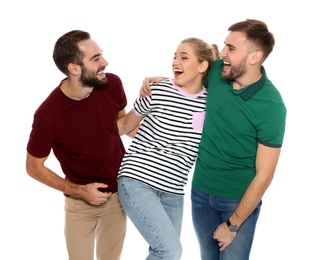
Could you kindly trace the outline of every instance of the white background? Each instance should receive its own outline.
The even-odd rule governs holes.
[[[121,76],[129,102],[127,109],[129,110],[145,77],[158,75],[171,76],[171,64],[176,47],[182,39],[193,36],[202,38],[210,43],[217,43],[222,50],[224,40],[228,33],[227,28],[233,23],[250,18],[264,20],[275,35],[276,43],[274,50],[264,65],[268,76],[281,92],[288,110],[285,139],[275,177],[264,198],[251,255],[251,260],[278,259],[313,259],[312,248],[312,171],[312,63],[312,14],[308,1],[268,1],[238,0],[227,1],[175,0],[141,1],[137,0],[83,1],[79,0],[29,1],[19,0],[15,1],[2,1],[0,5],[1,97],[0,107],[1,125],[1,146],[0,150],[1,170],[1,195],[0,234],[2,239],[0,253],[0,259],[59,260],[67,258],[63,232],[63,194],[45,186],[29,177],[25,170],[26,145],[31,128],[34,111],[64,77],[56,68],[52,59],[52,49],[57,38],[69,30],[77,29],[88,30],[104,51],[104,57],[110,62],[107,71]],[[184,250],[183,260],[199,260],[198,246],[193,231],[190,214],[190,183],[186,188],[182,241]],[[122,260],[144,259],[147,254],[148,246],[129,221],[128,230]],[[51,157],[47,165],[63,176],[55,159]],[[123,141],[128,146],[131,138],[125,137]]]

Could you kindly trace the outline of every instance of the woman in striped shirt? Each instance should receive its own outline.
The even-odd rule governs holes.
[[[194,163],[198,153],[198,145],[200,141],[205,114],[207,91],[202,84],[212,64],[218,57],[218,50],[217,45],[209,45],[199,38],[187,38],[179,44],[174,55],[172,66],[174,78],[163,80],[157,83],[151,83],[151,94],[147,97],[137,97],[132,110],[126,115],[117,121],[120,135],[127,134],[143,119],[142,123],[122,161],[118,175],[118,192],[120,200],[128,216],[149,245],[149,256],[145,259],[166,259],[171,260],[180,259],[182,255],[182,248],[180,240],[183,213],[184,197],[184,188],[188,179],[188,174]]]

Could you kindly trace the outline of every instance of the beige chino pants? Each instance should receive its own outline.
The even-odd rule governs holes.
[[[96,255],[98,260],[120,260],[122,249],[126,232],[126,215],[119,201],[117,193],[113,193],[107,202],[97,206],[93,206],[82,200],[70,197],[65,197],[65,235],[67,248],[69,256],[69,260],[94,260],[94,249],[96,243]]]

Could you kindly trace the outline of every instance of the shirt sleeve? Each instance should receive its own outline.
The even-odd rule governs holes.
[[[279,103],[273,105],[269,107],[260,115],[258,127],[258,136],[259,142],[267,146],[280,148],[282,145],[285,131],[286,117],[286,109],[284,104]]]
[[[134,103],[134,107],[133,108],[135,113],[139,115],[144,116],[148,114],[151,110],[152,101],[153,93],[153,86],[149,85],[151,86],[151,94],[147,97],[137,97]]]
[[[27,146],[27,152],[36,157],[40,158],[47,157],[50,153],[52,145],[52,139],[51,128],[46,120],[41,116],[35,113],[29,140]]]

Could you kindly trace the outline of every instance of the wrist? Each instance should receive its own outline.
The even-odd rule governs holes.
[[[228,218],[226,222],[226,223],[228,227],[231,232],[238,232],[239,231],[239,227],[234,223],[231,222],[229,218]]]

